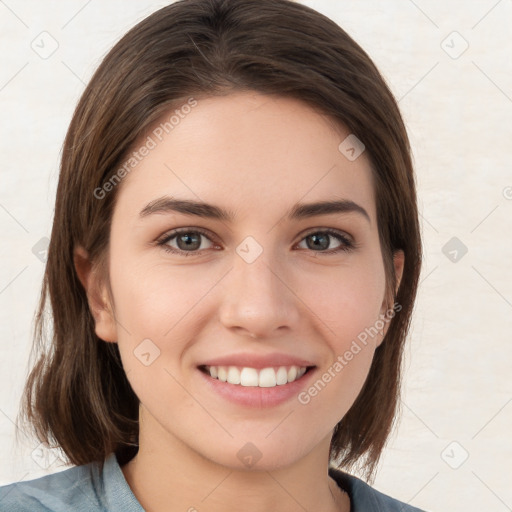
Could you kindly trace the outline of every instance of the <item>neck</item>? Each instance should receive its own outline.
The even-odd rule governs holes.
[[[121,468],[132,491],[146,512],[183,511],[193,512],[206,509],[210,512],[223,512],[243,510],[247,512],[303,512],[307,510],[322,510],[326,512],[350,512],[350,499],[327,474],[330,437],[324,439],[320,445],[300,459],[285,467],[260,469],[252,468],[243,469],[221,465],[204,457],[189,446],[167,432],[164,439],[157,435],[145,436],[143,428],[139,435],[140,448],[136,456]]]

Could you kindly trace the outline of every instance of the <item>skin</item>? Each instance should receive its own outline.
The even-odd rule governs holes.
[[[112,221],[109,258],[110,298],[108,288],[80,246],[76,251],[76,267],[88,295],[99,339],[118,343],[126,375],[140,400],[140,450],[133,460],[121,468],[137,499],[148,512],[176,510],[241,511],[350,511],[349,499],[328,475],[329,445],[333,430],[355,400],[366,379],[375,349],[382,342],[382,334],[373,337],[317,396],[304,406],[296,398],[266,409],[236,405],[206,389],[196,366],[210,358],[238,352],[265,354],[278,351],[315,361],[320,377],[366,328],[373,325],[390,305],[385,302],[385,275],[378,235],[375,200],[369,161],[365,154],[350,162],[337,148],[349,132],[296,99],[265,96],[255,92],[238,92],[223,97],[199,99],[196,107],[122,180]],[[235,213],[235,221],[229,222],[170,212],[139,219],[139,212],[151,201],[165,195],[213,203]],[[284,216],[294,204],[343,198],[356,202],[368,212],[370,222],[358,213],[337,213],[288,222]],[[155,243],[174,228],[206,229],[212,237],[200,237],[193,257],[169,253]],[[327,237],[329,247],[315,250],[310,236],[323,228],[338,230],[358,245],[353,251],[328,254],[321,253],[344,245],[334,237]],[[251,265],[238,255],[235,248],[249,235],[264,249]],[[143,365],[133,352],[148,337],[161,353],[149,366]],[[261,453],[260,461],[248,469],[236,455],[250,441]],[[400,280],[403,267],[403,252],[395,253],[395,271]],[[175,238],[168,245],[186,250]]]

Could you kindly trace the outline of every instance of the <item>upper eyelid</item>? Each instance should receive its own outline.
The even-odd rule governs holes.
[[[326,227],[318,227],[314,228],[309,228],[297,235],[302,237],[319,232],[327,232],[331,231],[335,233],[336,234],[347,237],[351,240],[353,240],[353,236],[344,230],[338,228]]]

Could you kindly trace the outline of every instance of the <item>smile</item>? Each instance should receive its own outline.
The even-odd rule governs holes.
[[[201,371],[209,375],[213,378],[230,384],[248,387],[262,387],[266,388],[280,386],[296,381],[304,375],[309,367],[300,367],[292,365],[290,366],[270,367],[259,369],[248,367],[226,366],[204,366],[200,367]]]

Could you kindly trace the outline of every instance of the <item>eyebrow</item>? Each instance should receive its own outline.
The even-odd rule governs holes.
[[[142,219],[154,214],[160,214],[174,212],[219,220],[228,222],[232,222],[235,217],[234,212],[227,210],[215,205],[186,199],[178,199],[168,196],[163,196],[148,203],[141,211],[139,215]],[[365,218],[371,225],[371,220],[367,211],[360,205],[350,200],[344,199],[339,200],[323,201],[311,203],[298,203],[293,206],[287,214],[287,220],[298,220],[320,215],[355,213],[359,214]]]

